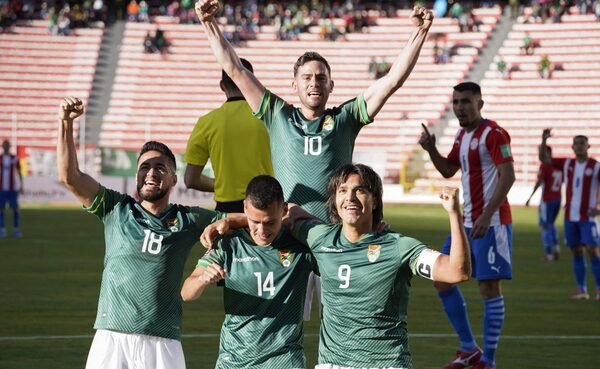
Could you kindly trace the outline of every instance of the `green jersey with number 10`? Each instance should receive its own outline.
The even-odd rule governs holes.
[[[298,204],[313,215],[325,221],[329,221],[326,203],[328,197],[327,186],[329,178],[334,171],[344,164],[351,163],[355,140],[360,130],[363,126],[372,122],[368,117],[366,104],[362,95],[348,101],[338,107],[327,109],[321,117],[315,120],[307,120],[300,111],[266,89],[256,117],[264,121],[269,131],[273,165],[276,177],[283,187],[286,201]]]

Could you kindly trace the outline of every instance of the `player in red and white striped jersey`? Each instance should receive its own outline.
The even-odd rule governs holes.
[[[19,229],[20,218],[18,204],[18,194],[23,192],[23,181],[20,169],[19,157],[10,153],[11,144],[7,139],[2,142],[3,152],[0,162],[0,237],[5,237],[6,233],[4,217],[4,210],[7,203],[13,211],[13,235],[16,237],[21,237],[21,233]]]
[[[454,87],[453,98],[453,109],[461,127],[457,134],[452,150],[447,157],[443,157],[435,146],[435,136],[429,133],[425,126],[419,142],[428,153],[437,170],[446,178],[451,177],[461,168],[464,199],[464,225],[471,242],[473,273],[479,282],[480,292],[484,301],[484,316],[483,329],[484,345],[482,353],[475,341],[469,323],[464,299],[457,286],[434,282],[445,311],[459,337],[461,346],[454,360],[446,365],[443,369],[461,369],[472,365],[477,369],[490,369],[495,367],[495,356],[501,328],[504,321],[504,301],[501,291],[500,280],[512,278],[511,254],[512,250],[512,236],[511,213],[506,197],[515,179],[510,143],[510,137],[506,131],[493,121],[481,118],[483,103],[480,86],[472,82],[465,82]],[[441,250],[448,254],[450,242],[447,241]]]
[[[563,171],[563,176],[566,187],[566,200],[564,222],[564,227],[566,246],[571,249],[573,256],[573,267],[578,291],[570,297],[574,299],[589,299],[586,282],[586,267],[584,254],[586,249],[589,256],[592,272],[595,278],[597,291],[596,298],[600,301],[600,237],[598,233],[598,227],[595,216],[600,214],[597,200],[600,181],[600,162],[588,157],[589,142],[586,136],[580,135],[574,136],[572,148],[576,158],[551,158],[546,142],[551,135],[551,129],[544,129],[542,136],[542,144],[540,148],[540,158],[543,162]]]

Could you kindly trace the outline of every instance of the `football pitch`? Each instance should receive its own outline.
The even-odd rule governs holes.
[[[100,221],[78,209],[22,209],[22,239],[0,239],[0,368],[49,369],[83,368],[92,337],[103,259],[103,235]],[[536,208],[514,208],[513,279],[503,284],[507,318],[502,331],[497,358],[497,368],[504,369],[559,368],[572,369],[600,369],[600,300],[571,301],[567,298],[574,290],[570,252],[563,247],[560,261],[543,263]],[[411,349],[415,369],[438,369],[449,360],[458,346],[458,342],[444,314],[431,282],[415,276],[411,293],[408,322]],[[213,368],[218,347],[219,333],[223,315],[221,290],[211,285],[199,300],[184,305],[182,340],[188,368]],[[449,224],[442,206],[409,205],[388,206],[384,217],[395,231],[414,237],[438,248],[444,241]],[[470,281],[461,286],[467,302],[473,329],[481,346],[482,306],[476,282]],[[318,339],[318,317],[313,308],[313,319],[306,324],[305,348],[308,368],[312,368],[316,362]],[[191,252],[184,274],[189,274],[202,251],[200,245]],[[588,285],[592,292],[595,287],[588,266]]]

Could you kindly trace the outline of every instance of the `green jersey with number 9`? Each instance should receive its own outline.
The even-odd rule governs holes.
[[[181,280],[185,262],[193,245],[197,242],[204,228],[222,216],[208,209],[171,204],[162,214],[156,216],[148,212],[132,197],[100,186],[99,190],[91,206],[84,209],[98,217],[104,222],[105,251],[104,266],[95,329],[103,329],[175,339],[179,341],[182,311],[180,293]]]
[[[417,263],[419,255],[427,247],[417,240],[392,232],[382,234],[368,233],[355,243],[348,241],[343,234],[341,224],[327,225],[306,221],[297,223],[294,229],[294,236],[308,245],[317,261],[321,275],[323,313],[320,330],[319,363],[358,368],[383,368],[390,367],[412,368],[412,363],[409,350],[406,318],[411,277],[418,273]]]

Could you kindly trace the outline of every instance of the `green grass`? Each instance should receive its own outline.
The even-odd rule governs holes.
[[[0,239],[0,368],[80,368],[84,366],[92,335],[103,260],[103,240],[101,224],[96,218],[74,209],[23,209],[22,214],[24,239]],[[518,209],[514,210],[514,243],[513,250],[514,280],[503,283],[507,315],[497,357],[497,364],[500,369],[558,368],[575,369],[600,369],[600,301],[570,301],[567,297],[574,289],[570,254],[564,248],[560,262],[546,263],[541,261],[542,255],[536,209]],[[437,369],[450,358],[458,345],[430,281],[415,277],[413,284],[408,321],[415,369]],[[200,300],[184,305],[183,333],[190,336],[183,339],[188,368],[213,368],[215,361],[220,327],[223,317],[220,289],[210,287]],[[446,235],[448,224],[443,210],[438,206],[386,206],[386,219],[394,229],[433,245],[441,245]],[[467,300],[474,333],[480,337],[482,328],[482,305],[476,282],[470,281],[461,286]],[[316,362],[318,339],[318,322],[315,314],[306,327],[305,345],[309,369]],[[189,273],[202,250],[195,248],[184,272]],[[589,285],[592,290],[595,286],[588,272]]]

